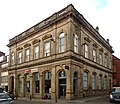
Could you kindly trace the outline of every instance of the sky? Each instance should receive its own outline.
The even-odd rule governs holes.
[[[114,53],[113,53],[116,57],[120,58],[120,53],[119,55],[120,49],[120,30],[119,32],[120,26],[120,11],[119,13],[120,8],[119,3],[120,5],[120,0],[0,0],[0,51],[4,52],[7,56],[9,53],[9,49],[6,45],[9,43],[9,39],[10,39],[21,33],[31,27],[43,20],[62,9],[66,7],[67,5],[72,4],[85,18],[94,28],[99,27],[99,32],[101,36],[105,39],[109,39],[109,42],[112,47],[113,47]]]

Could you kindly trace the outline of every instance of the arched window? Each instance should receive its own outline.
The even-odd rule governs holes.
[[[76,96],[78,93],[78,73],[76,72],[74,72],[74,76],[73,79],[74,77],[73,82],[73,91]]]
[[[65,50],[65,33],[63,31],[59,36],[59,53],[66,51]]]
[[[74,34],[74,52],[77,53],[78,53],[78,38],[77,34]]]
[[[92,90],[95,90],[96,84],[96,76],[93,72],[92,77]]]
[[[99,90],[103,89],[102,88],[102,76],[100,74],[98,82]]]
[[[107,77],[105,75],[104,80],[104,90],[108,89],[107,88]]]
[[[83,87],[84,89],[88,89],[88,72],[84,72],[83,75]]]
[[[35,81],[34,90],[35,88],[35,93],[39,93],[39,88],[40,90],[39,83],[39,74],[40,73],[36,72],[34,74],[33,72],[34,83]]]
[[[18,77],[18,91],[21,92],[22,92],[22,76],[20,74]]]
[[[30,74],[27,74],[26,77],[26,92],[30,92]]]
[[[44,75],[45,87],[45,93],[49,93],[50,95],[51,91],[51,72],[45,72]]]

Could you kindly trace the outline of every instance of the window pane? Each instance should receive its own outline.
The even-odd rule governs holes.
[[[65,33],[61,33],[59,37],[59,52],[64,52],[65,44],[65,35],[64,37]]]
[[[46,42],[45,45],[45,51],[44,56],[49,56],[50,54],[50,42]]]

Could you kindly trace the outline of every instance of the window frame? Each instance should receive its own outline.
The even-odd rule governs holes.
[[[86,90],[88,89],[88,72],[85,71],[83,74],[83,89]],[[85,76],[85,74],[86,74],[86,75]]]
[[[74,34],[74,52],[77,53],[78,53],[78,35],[76,34]]]
[[[21,64],[23,60],[22,57],[23,59],[22,54],[23,54],[22,51],[19,51],[18,54],[18,64]],[[20,56],[21,53],[21,58]]]
[[[34,59],[38,59],[39,57],[40,50],[39,45],[35,45],[34,47],[34,54],[33,52],[34,56],[33,54]],[[38,52],[35,51],[36,49],[37,48],[38,48]]]
[[[84,46],[84,54],[85,58],[88,58],[88,45],[86,43]]]
[[[46,41],[44,44],[44,57],[50,56],[51,52],[51,42],[50,41]],[[47,48],[47,46],[48,42],[49,44]]]
[[[59,49],[59,53],[65,52],[65,33],[63,32],[62,33],[61,32],[59,36],[59,40],[58,43],[59,41],[58,45]]]

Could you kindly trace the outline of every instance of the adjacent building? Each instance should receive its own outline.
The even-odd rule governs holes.
[[[4,56],[2,60],[1,67],[1,75],[0,73],[1,79],[1,87],[4,88],[5,92],[6,91],[10,90],[8,88],[8,60],[9,56]]]
[[[9,63],[8,67],[9,73],[9,89],[20,97],[28,97],[30,96],[36,98],[43,98],[46,93],[53,99],[63,98],[68,99],[74,99],[83,96],[90,96],[97,95],[108,94],[112,86],[112,55],[113,51],[111,46],[109,43],[109,39],[105,40],[99,33],[99,28],[94,29],[92,25],[75,9],[73,5],[70,4],[65,8],[55,13],[49,17],[37,24],[18,35],[9,40],[9,44],[7,45],[9,48]]]
[[[4,55],[5,57],[5,53],[1,51],[0,52],[0,74],[1,72],[1,68],[2,70],[1,65],[1,64],[3,60]],[[0,77],[0,85],[1,83],[1,75]]]
[[[120,86],[120,59],[113,55],[113,86]]]

